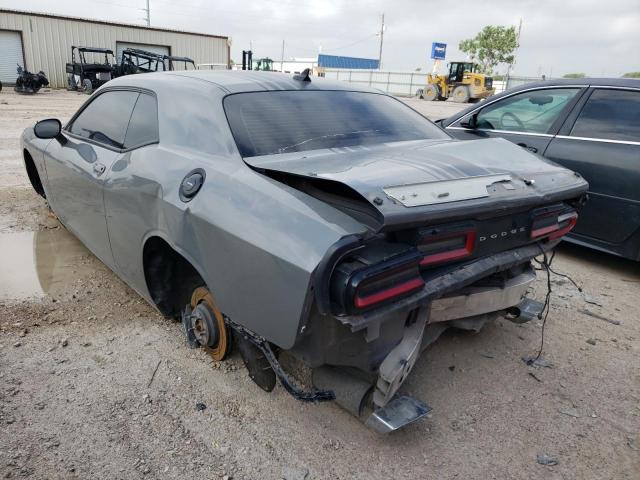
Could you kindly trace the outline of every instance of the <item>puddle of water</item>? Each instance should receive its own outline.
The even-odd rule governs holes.
[[[71,290],[74,281],[93,270],[90,259],[92,255],[75,237],[63,228],[28,232],[20,232],[0,234],[0,300],[21,299],[48,294],[55,295]]]

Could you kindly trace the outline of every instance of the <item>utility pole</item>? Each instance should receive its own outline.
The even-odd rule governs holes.
[[[383,42],[383,37],[385,28],[384,19],[384,13],[382,13],[381,27],[380,30],[379,34],[380,38],[379,47],[379,55],[378,59],[379,61],[379,65],[378,69],[380,70],[382,65],[382,61],[381,63],[382,58]]]
[[[146,13],[146,18],[145,16],[146,23],[149,28],[150,24],[150,0],[146,0],[146,7],[147,8],[143,9]]]
[[[285,41],[283,38],[282,44],[281,55],[281,59],[280,72],[283,72],[284,51],[285,47]]]

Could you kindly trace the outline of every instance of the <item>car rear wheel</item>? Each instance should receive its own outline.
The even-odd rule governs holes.
[[[183,323],[189,343],[194,347],[200,346],[206,350],[215,361],[222,361],[226,357],[230,350],[231,340],[229,328],[226,324],[223,316],[216,304],[209,290],[205,287],[197,287],[192,294],[190,302],[187,306],[183,315]]]

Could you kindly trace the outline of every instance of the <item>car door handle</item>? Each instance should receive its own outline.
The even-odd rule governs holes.
[[[95,173],[99,176],[100,175],[104,172],[106,168],[104,164],[99,163],[95,163],[93,166],[93,169]]]
[[[537,153],[538,151],[538,149],[534,147],[529,146],[524,143],[518,143],[517,145],[530,151],[533,153]]]

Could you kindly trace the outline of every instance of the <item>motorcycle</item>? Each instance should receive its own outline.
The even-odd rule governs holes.
[[[49,86],[49,82],[44,72],[40,71],[36,74],[30,72],[18,65],[17,68],[18,77],[16,80],[14,89],[17,93],[26,94],[34,94],[38,92],[42,86]]]

